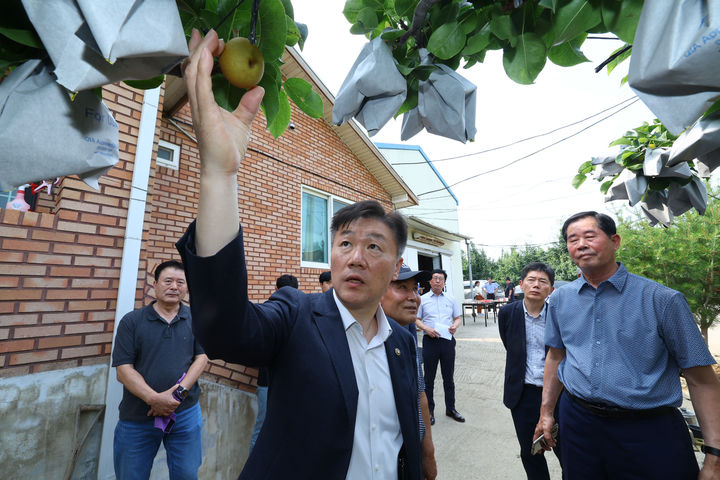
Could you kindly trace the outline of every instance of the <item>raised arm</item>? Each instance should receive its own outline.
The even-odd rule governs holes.
[[[213,56],[219,55],[225,46],[213,29],[203,38],[194,28],[189,45],[190,56],[184,65],[184,74],[192,115],[194,131],[198,137],[201,165],[196,237],[196,251],[199,256],[209,256],[216,253],[236,236],[239,230],[239,220],[237,174],[249,143],[252,123],[258,111],[264,92],[261,87],[256,87],[246,93],[235,111],[231,113],[218,106],[214,99],[212,88],[211,73],[213,66]]]

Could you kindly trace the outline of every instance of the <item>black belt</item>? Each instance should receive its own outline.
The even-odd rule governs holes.
[[[642,418],[655,417],[672,413],[676,408],[668,406],[664,406],[647,409],[628,409],[616,406],[595,403],[586,401],[571,394],[569,391],[565,390],[570,399],[595,416],[606,418]]]

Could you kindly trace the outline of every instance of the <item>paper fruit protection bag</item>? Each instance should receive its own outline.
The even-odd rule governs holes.
[[[43,43],[55,67],[54,73],[59,83],[72,91],[80,91],[124,80],[141,80],[151,78],[167,72],[188,54],[187,46],[177,6],[176,0],[22,0],[27,14]]]
[[[720,96],[720,0],[645,0],[634,41],[628,80],[631,87],[670,132],[677,135],[697,120]]]
[[[0,190],[8,190],[23,184],[39,180],[77,174],[90,186],[98,189],[98,179],[118,161],[118,126],[109,110],[93,91],[81,91],[72,100],[70,93],[58,84],[46,64],[39,60],[31,60],[16,68],[0,85]]]

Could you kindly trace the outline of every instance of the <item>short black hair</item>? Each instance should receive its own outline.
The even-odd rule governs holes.
[[[447,273],[442,269],[433,269],[431,272],[431,276],[435,274],[441,274],[443,275],[445,280],[447,280]]]
[[[400,258],[405,249],[407,241],[407,225],[403,216],[397,212],[386,213],[384,209],[380,203],[374,200],[365,200],[347,206],[341,209],[333,216],[331,226],[331,236],[334,241],[335,234],[343,227],[361,218],[370,218],[379,220],[387,226],[393,232],[397,246],[397,254],[396,258]]]
[[[284,274],[276,279],[276,288],[279,289],[283,287],[288,286],[297,289],[299,286],[298,280],[294,275]]]
[[[155,281],[159,281],[160,275],[162,271],[168,268],[175,268],[180,270],[184,270],[183,264],[178,261],[174,260],[170,260],[161,263],[156,267],[154,271],[154,275]]]
[[[599,228],[609,237],[616,234],[616,226],[614,220],[606,214],[599,213],[595,211],[586,211],[577,213],[568,218],[564,223],[561,229],[563,240],[567,242],[567,231],[570,225],[581,219],[591,217],[595,219]]]
[[[319,283],[321,284],[327,282],[331,282],[331,272],[329,271],[325,271],[319,274]]]
[[[510,277],[506,277],[505,280],[506,281],[511,281]]]
[[[541,262],[531,262],[525,266],[521,272],[521,281],[523,281],[529,272],[534,271],[545,273],[548,277],[550,281],[551,286],[554,285],[555,276],[555,272],[548,264]]]

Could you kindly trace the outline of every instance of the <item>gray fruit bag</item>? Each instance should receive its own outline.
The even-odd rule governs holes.
[[[80,92],[72,99],[70,93],[57,83],[48,66],[39,60],[31,60],[16,68],[0,85],[0,189],[9,190],[17,186],[34,181],[76,174],[92,187],[98,188],[98,179],[118,161],[118,126],[105,104],[91,91]]]
[[[720,97],[720,0],[645,0],[634,40],[629,73],[629,85],[672,134],[677,135],[691,125]]]

